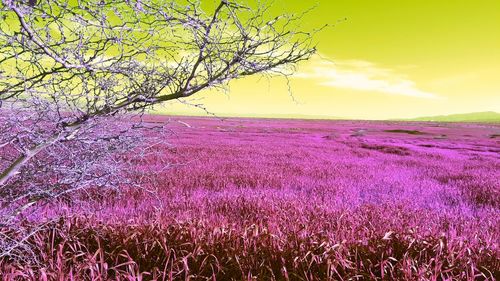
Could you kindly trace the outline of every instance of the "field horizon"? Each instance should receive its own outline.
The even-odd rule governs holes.
[[[155,116],[164,116],[194,118],[201,117],[205,118],[226,119],[230,118],[241,119],[247,118],[269,120],[277,119],[292,120],[308,120],[353,121],[375,121],[412,122],[436,122],[469,123],[500,123],[500,113],[493,111],[486,111],[482,112],[476,112],[429,116],[425,116],[410,118],[369,119],[349,118],[336,116],[318,115],[294,114],[257,115],[247,114],[249,115],[220,114],[211,113],[199,114],[173,113],[152,112],[148,114]]]

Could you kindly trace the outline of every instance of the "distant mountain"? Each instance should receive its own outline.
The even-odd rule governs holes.
[[[405,119],[408,121],[424,121],[447,122],[492,122],[497,123],[495,122],[500,122],[500,113],[495,112],[491,111],[485,112],[478,112],[461,114],[443,115],[438,116],[422,117],[411,119]]]

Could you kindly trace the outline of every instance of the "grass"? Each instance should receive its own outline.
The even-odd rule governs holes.
[[[154,149],[168,157],[174,167],[161,174],[156,171],[162,160],[152,157],[137,164],[137,170],[146,175],[144,186],[158,191],[156,199],[137,190],[127,190],[120,198],[102,198],[92,210],[58,204],[33,217],[32,221],[64,215],[66,216],[30,239],[40,263],[29,263],[6,259],[0,260],[0,274],[4,280],[391,280],[495,280],[500,274],[500,230],[498,173],[500,164],[496,153],[491,151],[496,141],[487,136],[497,127],[474,125],[422,129],[433,134],[393,134],[392,124],[371,122],[339,122],[284,120],[262,121],[256,119],[219,121],[207,119],[181,119],[193,127],[179,125],[174,129],[178,137],[170,140],[175,149],[159,146]],[[370,133],[352,137],[352,132],[361,127],[368,129]],[[446,132],[448,139],[435,140],[432,135]],[[408,131],[420,131],[422,126],[413,128],[408,123]],[[333,132],[335,138],[324,138]],[[135,176],[135,171],[129,171],[128,176]]]
[[[335,242],[318,228],[313,232],[302,229],[299,225],[279,235],[263,223],[245,225],[234,228],[214,227],[212,223],[204,221],[195,221],[162,225],[125,225],[97,224],[91,219],[75,219],[58,223],[49,230],[37,234],[33,239],[39,250],[39,254],[45,267],[28,269],[7,263],[1,264],[4,280],[14,280],[16,276],[26,280],[36,280],[45,275],[51,278],[69,280],[97,280],[141,278],[147,279],[164,280],[239,280],[256,278],[260,280],[337,280],[341,278],[359,280],[430,280],[437,275],[444,279],[492,280],[499,272],[490,269],[500,267],[496,254],[485,242],[472,245],[464,242],[459,236],[428,232],[423,236],[415,229],[399,229],[385,233],[377,226],[379,222],[388,220],[378,207],[367,206],[348,216],[337,215],[337,224],[332,227],[345,232],[349,228],[363,228],[363,233],[353,237]],[[373,227],[359,225],[360,218],[349,217],[355,215],[373,221]],[[335,214],[318,212],[317,216],[324,218]],[[405,208],[398,206],[398,213]],[[403,212],[403,216],[413,216]]]

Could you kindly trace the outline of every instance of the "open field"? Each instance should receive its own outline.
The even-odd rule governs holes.
[[[62,208],[58,212],[70,212],[75,218],[54,223],[57,228],[37,234],[32,242],[38,246],[40,257],[51,266],[44,268],[29,268],[4,262],[0,264],[1,274],[6,279],[91,279],[150,280],[377,280],[494,280],[500,276],[500,124],[419,123],[389,122],[239,119],[219,119],[150,116],[150,122],[169,122],[174,134],[167,140],[170,145],[156,148],[173,165],[169,170],[158,172],[166,163],[154,157],[137,164],[137,170],[147,171],[144,186],[158,191],[156,198],[139,191],[130,191],[116,199],[102,199],[92,215],[79,216],[79,210]]]

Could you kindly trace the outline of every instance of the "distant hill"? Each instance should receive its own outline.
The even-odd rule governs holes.
[[[495,112],[491,111],[485,112],[480,112],[460,114],[446,115],[434,116],[426,117],[422,117],[411,119],[405,119],[408,121],[424,121],[447,122],[500,122],[500,113]]]

